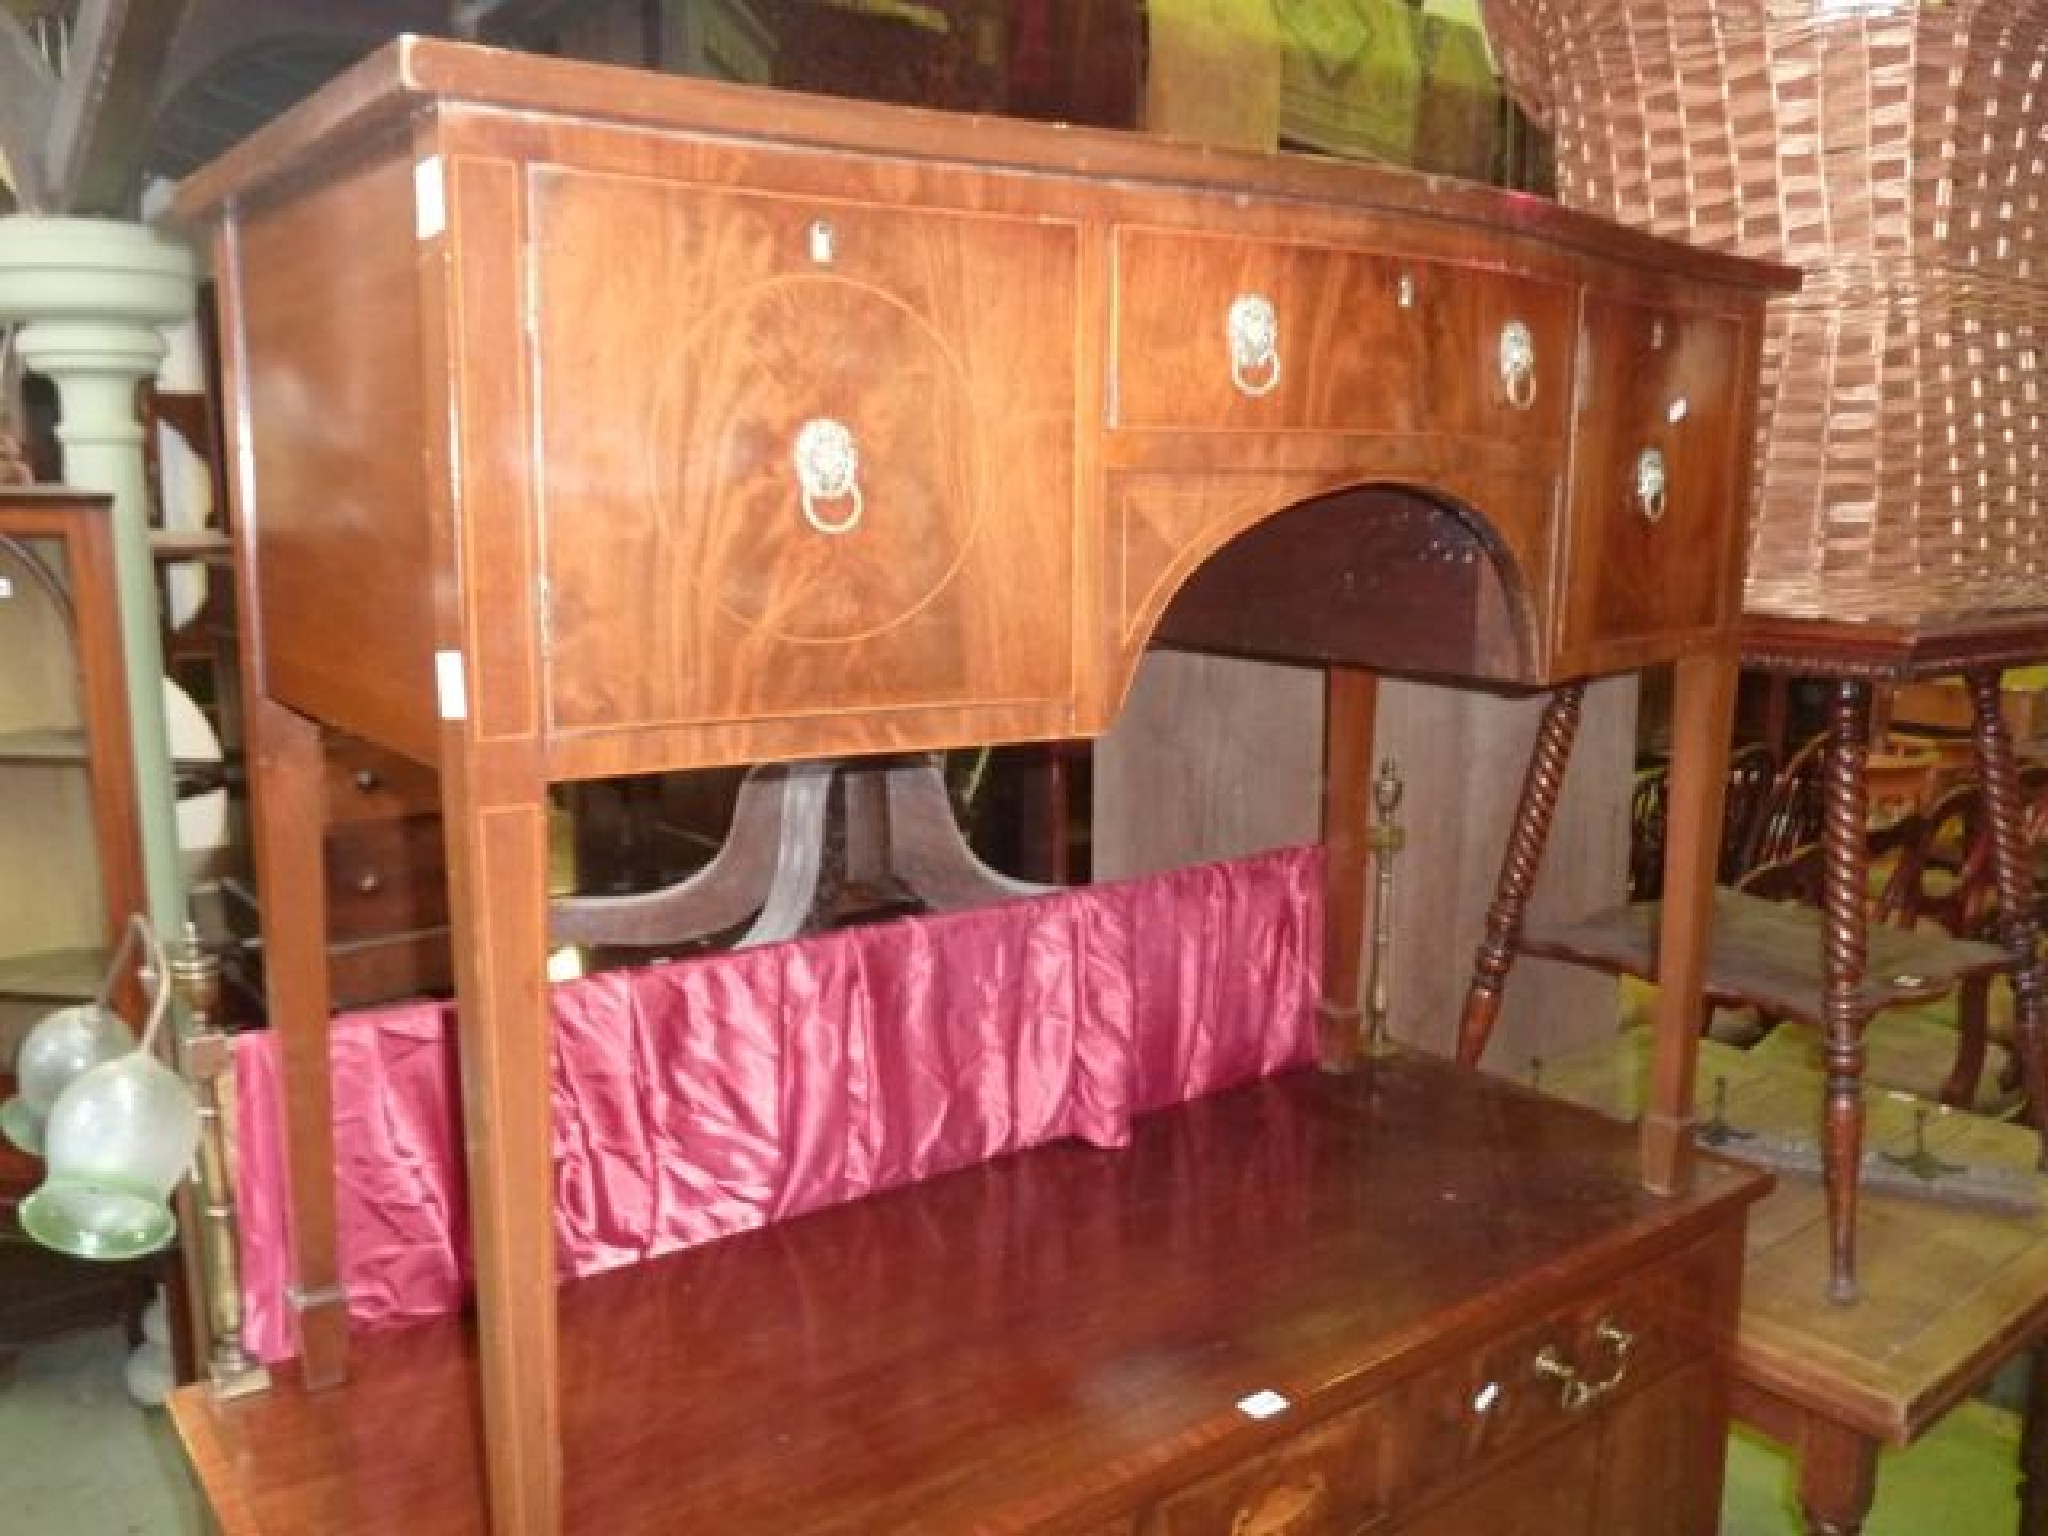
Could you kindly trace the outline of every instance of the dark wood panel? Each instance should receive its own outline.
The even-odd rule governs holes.
[[[1419,673],[1516,680],[1537,673],[1532,607],[1512,568],[1506,568],[1483,528],[1438,503],[1410,493],[1370,490],[1319,499],[1256,524],[1202,564],[1175,595],[1154,632],[1154,642],[1240,654]]]

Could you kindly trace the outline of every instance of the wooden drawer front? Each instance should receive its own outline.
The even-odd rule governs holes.
[[[328,933],[336,941],[443,926],[449,921],[442,822],[436,817],[411,817],[393,821],[341,824],[331,830],[326,844],[326,880],[329,914]]]
[[[1142,1529],[1145,1536],[1350,1536],[1384,1517],[1401,1526],[1402,1512],[1493,1475],[1523,1452],[1581,1426],[1589,1446],[1608,1411],[1689,1362],[1711,1359],[1716,1329],[1727,1326],[1740,1249],[1718,1236],[1631,1274],[1590,1285],[1586,1298],[1531,1323],[1512,1324],[1460,1356],[1414,1375],[1263,1453],[1162,1500]],[[1568,1478],[1567,1507],[1589,1512],[1597,1492],[1591,1476]],[[1574,1373],[1568,1380],[1538,1368],[1547,1359]],[[1550,1530],[1541,1524],[1512,1529]]]
[[[1523,438],[1561,437],[1567,420],[1574,314],[1574,291],[1564,284],[1381,253],[1126,228],[1117,234],[1114,426],[1138,429],[1332,430]],[[1233,366],[1231,313],[1245,299],[1269,302],[1276,330],[1272,361]],[[1534,369],[1510,394],[1500,363],[1502,331],[1513,321],[1528,328]]]
[[[1396,1407],[1388,1416],[1396,1438],[1387,1461],[1391,1496],[1402,1505],[1466,1478],[1496,1459],[1585,1419],[1710,1348],[1703,1320],[1713,1303],[1718,1250],[1705,1245],[1638,1274],[1598,1287],[1583,1302],[1498,1337],[1461,1361],[1429,1371],[1392,1391]],[[1547,1360],[1574,1374],[1568,1379],[1544,1369]]]
[[[1348,1536],[1384,1510],[1377,1444],[1383,1436],[1383,1409],[1370,1403],[1312,1427],[1273,1450],[1191,1486],[1161,1502],[1142,1532],[1147,1536]]]
[[[1741,330],[1732,318],[1672,311],[1596,295],[1587,299],[1571,516],[1572,582],[1565,595],[1563,647],[1572,655],[1593,662],[1604,647],[1700,630],[1738,599],[1743,509],[1738,488],[1748,445],[1736,442]]]
[[[331,945],[327,952],[332,1005],[337,1011],[421,996],[449,996],[453,990],[452,948],[447,928],[410,932]],[[263,1023],[266,1013],[261,945],[245,945],[224,955],[223,971],[229,1016],[239,1022]]]
[[[1072,688],[1073,449],[1077,233],[1071,225],[978,214],[884,208],[551,170],[536,174],[533,261],[539,331],[550,717],[556,729],[612,728],[974,701],[1065,700]]]
[[[1616,1536],[1599,1524],[1595,1500],[1600,1477],[1598,1438],[1590,1425],[1558,1447],[1540,1450],[1513,1461],[1416,1518],[1401,1521],[1390,1529],[1388,1536]]]
[[[324,742],[325,796],[326,819],[331,824],[438,814],[440,805],[437,779],[434,770],[352,736],[333,733]]]

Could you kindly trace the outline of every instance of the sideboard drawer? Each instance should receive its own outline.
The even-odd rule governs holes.
[[[1384,1435],[1384,1407],[1375,1403],[1337,1415],[1299,1434],[1278,1447],[1169,1496],[1159,1504],[1142,1536],[1349,1536],[1384,1510],[1377,1445]]]
[[[1328,430],[1529,438],[1562,437],[1568,419],[1575,295],[1569,284],[1387,253],[1126,227],[1116,236],[1114,426],[1127,429]]]
[[[548,712],[556,730],[674,724],[1002,699],[1063,700],[1072,686],[1073,443],[1078,232],[1071,224],[965,211],[864,206],[834,199],[553,169],[535,176],[531,281],[542,355],[540,495],[546,505]],[[1002,600],[1013,590],[1035,594],[1028,606]]]
[[[1731,1284],[1728,1245],[1704,1242],[1649,1268],[1593,1287],[1584,1299],[1524,1326],[1508,1330],[1465,1358],[1434,1368],[1392,1390],[1387,1414],[1395,1439],[1388,1461],[1391,1498],[1404,1505],[1461,1481],[1572,1424],[1593,1419],[1602,1408],[1711,1350],[1716,1288]]]
[[[1238,1464],[1167,1497],[1156,1506],[1142,1536],[1351,1536],[1457,1491],[1487,1483],[1543,1444],[1583,1442],[1551,1464],[1571,1486],[1559,1495],[1590,1507],[1592,1480],[1559,1471],[1566,1457],[1590,1456],[1608,1409],[1691,1362],[1712,1359],[1715,1328],[1724,1326],[1740,1250],[1717,1235],[1636,1271],[1591,1282],[1584,1298],[1530,1321],[1509,1321],[1478,1342]]]

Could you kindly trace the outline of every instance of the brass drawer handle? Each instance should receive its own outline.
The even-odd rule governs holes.
[[[1559,1403],[1564,1410],[1571,1413],[1583,1411],[1599,1398],[1617,1389],[1625,1378],[1636,1339],[1634,1334],[1612,1320],[1604,1318],[1596,1325],[1595,1341],[1605,1351],[1605,1375],[1590,1377],[1569,1361],[1555,1345],[1545,1345],[1533,1362],[1533,1372],[1539,1378],[1557,1382],[1560,1388]]]
[[[1281,379],[1277,311],[1271,299],[1261,293],[1244,293],[1232,300],[1226,320],[1232,382],[1241,394],[1254,398],[1266,396],[1277,387]]]
[[[1498,355],[1501,381],[1509,404],[1517,410],[1526,411],[1532,408],[1537,394],[1536,355],[1533,335],[1526,323],[1512,319],[1504,325],[1500,334]]]
[[[1656,447],[1646,447],[1639,453],[1635,467],[1635,497],[1638,514],[1647,522],[1654,524],[1662,520],[1667,509],[1667,468],[1664,456]]]
[[[797,434],[793,454],[804,519],[814,530],[827,535],[847,534],[859,524],[865,508],[858,480],[859,464],[858,446],[852,433],[844,424],[829,418],[815,418],[805,422]],[[820,512],[820,502],[848,501],[847,511],[835,519]]]
[[[1288,1536],[1292,1533],[1306,1530],[1308,1521],[1320,1522],[1327,1516],[1329,1505],[1328,1489],[1322,1476],[1310,1475],[1302,1479],[1284,1482],[1269,1488],[1237,1510],[1230,1525],[1230,1536]]]

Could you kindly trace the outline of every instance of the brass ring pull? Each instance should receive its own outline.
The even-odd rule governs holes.
[[[1272,301],[1263,294],[1245,293],[1232,300],[1226,320],[1232,382],[1241,394],[1254,398],[1266,396],[1278,386],[1281,376],[1277,311]]]
[[[805,422],[798,432],[793,452],[804,520],[816,531],[829,535],[847,534],[859,524],[865,511],[863,497],[858,482],[859,459],[857,442],[849,429],[831,418],[815,418]],[[846,500],[847,510],[835,519],[820,512],[819,503]]]
[[[1560,1405],[1568,1412],[1575,1413],[1584,1409],[1592,1400],[1592,1390],[1581,1377],[1576,1366],[1570,1363],[1554,1345],[1546,1345],[1538,1354],[1533,1363],[1534,1374],[1540,1378],[1557,1382],[1560,1387]]]
[[[1537,395],[1536,356],[1533,335],[1528,326],[1520,320],[1512,320],[1502,327],[1499,342],[1499,367],[1502,384],[1508,403],[1516,410],[1526,411],[1532,408]]]
[[[1546,1345],[1533,1361],[1533,1373],[1540,1378],[1559,1383],[1559,1405],[1568,1413],[1580,1413],[1599,1398],[1619,1387],[1625,1378],[1636,1337],[1611,1319],[1602,1319],[1595,1328],[1595,1341],[1607,1352],[1606,1373],[1598,1378],[1589,1378],[1554,1345]]]
[[[1321,1529],[1329,1514],[1330,1502],[1327,1484],[1321,1476],[1309,1473],[1266,1489],[1235,1512],[1230,1528],[1230,1536],[1290,1536],[1311,1529]]]
[[[1668,482],[1666,461],[1661,451],[1653,447],[1646,447],[1638,456],[1635,467],[1635,497],[1638,514],[1647,522],[1654,524],[1662,520],[1667,509]]]
[[[1608,1352],[1608,1370],[1605,1376],[1591,1384],[1590,1389],[1595,1397],[1612,1391],[1620,1386],[1625,1377],[1636,1338],[1634,1334],[1610,1318],[1602,1318],[1596,1327],[1595,1340]]]

